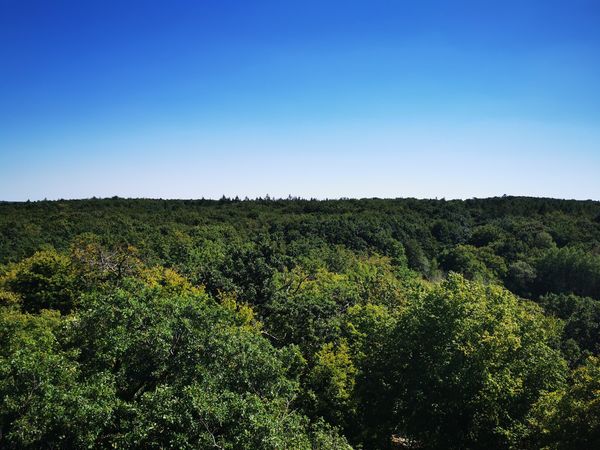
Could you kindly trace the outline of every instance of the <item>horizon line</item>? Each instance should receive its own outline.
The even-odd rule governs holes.
[[[600,199],[588,198],[578,198],[552,197],[529,195],[510,195],[506,194],[483,197],[463,197],[459,198],[435,197],[416,197],[412,196],[402,197],[329,197],[306,197],[290,195],[286,197],[274,197],[267,194],[263,197],[257,197],[251,198],[247,196],[241,197],[238,195],[232,197],[224,195],[220,197],[192,197],[188,198],[178,197],[123,197],[118,195],[102,197],[97,196],[87,197],[57,198],[30,199],[24,200],[6,200],[0,199],[0,204],[13,203],[28,203],[94,201],[118,200],[139,201],[147,200],[154,201],[186,201],[197,202],[201,201],[212,202],[258,202],[307,201],[325,202],[330,201],[354,201],[377,200],[408,200],[431,201],[458,201],[481,200],[504,199],[526,199],[549,200],[583,202],[600,202]]]

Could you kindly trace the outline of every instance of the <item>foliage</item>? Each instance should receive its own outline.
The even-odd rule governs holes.
[[[397,400],[394,411],[390,411],[396,418],[398,431],[422,442],[433,448],[494,448],[507,447],[518,436],[519,428],[528,410],[542,392],[562,385],[566,367],[558,351],[553,348],[557,332],[555,324],[530,305],[520,304],[514,296],[502,288],[469,282],[457,275],[451,275],[447,281],[433,288],[429,293],[410,305],[399,321],[392,344],[392,358],[388,374],[389,382],[395,384],[392,391]]]
[[[544,395],[533,410],[530,419],[533,437],[530,443],[532,448],[571,450],[600,448],[600,360],[596,357],[589,357],[582,366],[574,370],[571,376],[571,381],[567,389],[549,392]]]
[[[110,294],[94,294],[85,298],[78,313],[69,318],[62,328],[38,327],[30,316],[6,310],[3,318],[13,329],[3,340],[13,340],[17,329],[31,348],[17,342],[7,346],[7,354],[0,360],[3,435],[8,446],[21,447],[34,446],[109,447],[114,445],[135,448],[199,448],[216,445],[222,448],[312,448],[312,442],[329,436],[343,448],[343,439],[335,436],[335,431],[324,429],[313,430],[306,418],[289,407],[297,393],[299,385],[287,371],[299,362],[292,349],[275,350],[256,329],[239,326],[244,321],[203,294],[175,294],[168,288],[149,285],[126,279],[123,285]],[[60,320],[46,312],[39,320]]]
[[[547,313],[564,320],[563,346],[570,360],[575,363],[591,354],[600,355],[600,301],[585,297],[581,297],[571,294],[550,294],[540,298],[540,303]]]
[[[600,202],[504,197],[461,201],[400,199],[318,200],[231,199],[182,201],[114,199],[0,204],[0,448],[152,448],[303,449],[389,448],[390,443],[423,448],[532,448],[569,449],[598,447],[598,410],[600,335]]]
[[[11,292],[19,299],[24,311],[31,312],[38,312],[44,309],[55,309],[65,313],[70,311],[77,299],[77,280],[75,271],[72,269],[70,260],[67,256],[60,254],[52,249],[37,252],[29,258],[9,266],[7,273],[0,278],[0,286]]]

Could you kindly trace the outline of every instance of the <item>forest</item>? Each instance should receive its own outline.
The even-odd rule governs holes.
[[[458,200],[376,199],[307,200],[298,198],[276,199],[167,200],[118,198],[0,203],[0,449],[66,448],[197,449],[596,449],[600,448],[600,202],[518,197]]]

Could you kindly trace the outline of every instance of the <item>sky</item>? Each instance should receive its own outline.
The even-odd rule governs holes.
[[[357,197],[479,198],[506,194],[600,200],[600,4],[599,0],[405,1],[294,1],[214,0],[190,1],[0,0],[0,201],[103,197],[206,198],[258,196],[324,198]]]

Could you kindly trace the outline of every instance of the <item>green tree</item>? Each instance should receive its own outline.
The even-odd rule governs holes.
[[[55,309],[65,313],[69,312],[75,304],[79,293],[77,272],[72,267],[70,258],[57,252],[53,248],[37,252],[32,256],[18,263],[12,264],[0,279],[0,285],[17,295],[20,299],[24,311],[31,312],[38,312],[43,309]]]
[[[320,269],[315,273],[308,273],[299,267],[291,271],[278,274],[275,281],[276,290],[272,300],[268,303],[265,309],[265,325],[267,329],[275,338],[274,342],[280,344],[298,344],[306,355],[313,355],[325,344],[336,341],[340,335],[342,316],[346,309],[361,300],[356,284],[350,282],[347,275],[332,273],[324,269]]]
[[[507,271],[506,265],[502,257],[495,255],[491,249],[487,247],[476,247],[469,245],[459,245],[448,250],[441,255],[440,260],[441,268],[447,271],[451,271],[463,274],[466,278],[484,281],[493,281],[503,277]]]
[[[467,281],[459,275],[451,275],[448,280],[433,288],[430,293],[411,303],[398,323],[397,330],[391,344],[392,363],[387,372],[388,382],[394,385],[395,407],[389,414],[397,419],[395,432],[417,439],[429,448],[501,448],[518,439],[526,413],[542,392],[562,386],[566,365],[558,350],[552,347],[557,344],[559,327],[551,319],[546,319],[534,305],[522,303],[504,289]]]
[[[348,426],[346,418],[354,415],[356,406],[353,402],[353,393],[357,370],[351,358],[347,343],[342,341],[337,347],[332,343],[324,344],[314,357],[315,363],[309,374],[306,383],[309,390],[308,395],[311,401],[313,410],[312,415],[323,417],[330,423],[340,426]]]
[[[580,297],[573,294],[549,294],[540,298],[539,302],[547,313],[564,320],[563,347],[571,362],[576,363],[589,354],[600,355],[600,301],[587,297]]]
[[[582,249],[573,247],[552,248],[541,256],[536,262],[537,277],[534,285],[535,293],[541,295],[548,293],[573,293],[580,296],[587,296],[600,300],[600,256],[587,253]]]
[[[202,292],[149,281],[125,279],[115,289],[94,293],[84,297],[79,311],[61,319],[46,312],[39,316],[9,316],[21,313],[5,308],[11,332],[1,335],[2,342],[10,342],[0,362],[0,392],[4,401],[1,412],[3,436],[8,447],[45,447],[205,448],[215,446],[226,449],[270,449],[287,448],[312,449],[320,442],[335,442],[339,449],[348,447],[335,429],[311,421],[290,407],[299,392],[298,378],[303,360],[295,348],[276,349],[262,336],[259,326],[248,322],[248,317],[214,301]],[[19,325],[40,335],[13,332]],[[34,326],[37,320],[50,321],[48,326]],[[20,341],[13,337],[22,335],[27,337]]]
[[[569,385],[566,389],[548,392],[539,400],[532,412],[529,419],[533,437],[528,441],[530,448],[540,448],[556,450],[572,450],[600,448],[600,359],[593,357],[589,357],[582,366],[574,370],[571,375]]]
[[[112,419],[117,400],[111,374],[100,372],[85,377],[80,366],[74,358],[74,353],[63,350],[57,337],[61,324],[60,316],[54,311],[46,311],[38,315],[23,314],[17,311],[5,308],[0,311],[0,397],[0,448],[90,448],[101,442],[101,436]]]

